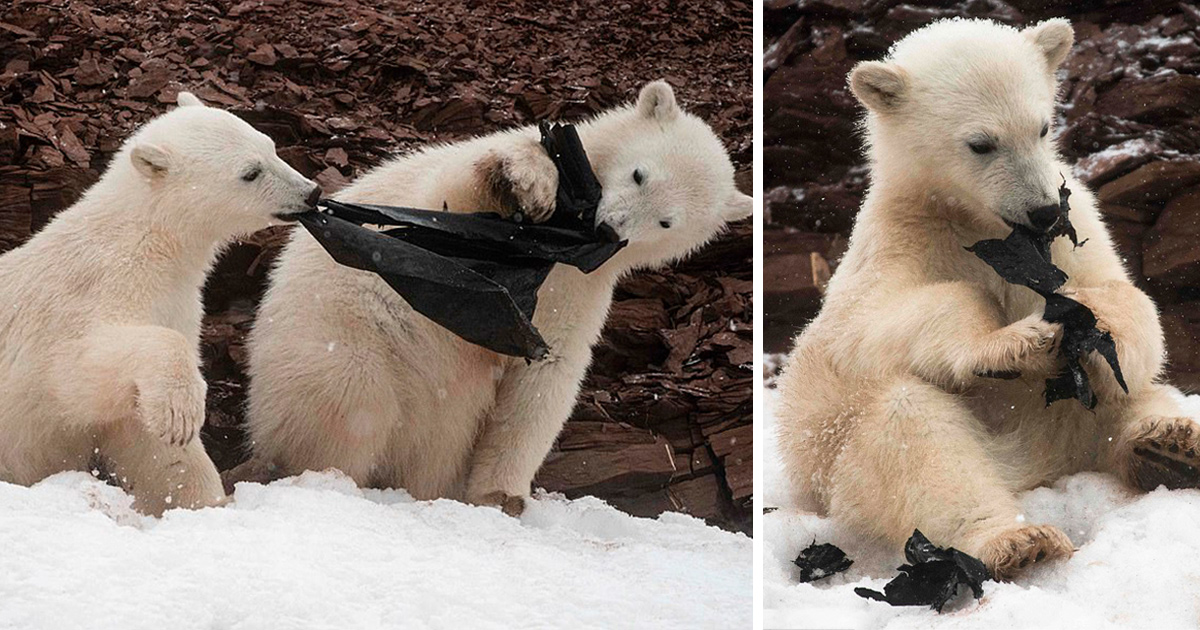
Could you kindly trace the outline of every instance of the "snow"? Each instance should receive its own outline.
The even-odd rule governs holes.
[[[335,628],[663,628],[750,627],[752,617],[752,543],[748,537],[713,528],[690,516],[668,512],[656,519],[633,518],[594,498],[568,500],[560,495],[538,493],[519,521],[497,511],[446,500],[416,502],[403,491],[358,489],[347,477],[328,472],[306,474],[267,485],[240,483],[229,506],[195,511],[171,510],[159,520],[133,512],[129,495],[84,473],[61,473],[29,488],[0,482],[0,628],[244,629]]]
[[[1091,181],[1102,171],[1108,168],[1111,164],[1118,163],[1126,159],[1138,165],[1142,162],[1150,160],[1153,156],[1168,157],[1178,156],[1177,152],[1164,150],[1158,141],[1139,137],[1128,140],[1091,154],[1079,160],[1072,169],[1075,177],[1086,182]]]
[[[812,503],[786,484],[775,448],[773,412],[778,392],[769,389],[763,443],[764,471],[763,505],[781,508],[764,516],[764,628],[919,628],[923,629],[1060,628],[1115,629],[1119,628],[1194,629],[1200,626],[1200,496],[1197,490],[1167,491],[1164,487],[1147,494],[1132,494],[1110,476],[1094,473],[1077,474],[1021,495],[1027,520],[1054,524],[1067,532],[1079,549],[1069,561],[1036,566],[1016,583],[985,582],[983,599],[976,601],[962,595],[939,615],[926,607],[894,607],[860,598],[852,592],[856,585],[881,590],[903,561],[901,551],[859,541],[814,512]],[[839,545],[855,563],[848,571],[815,583],[798,584],[792,560],[813,540]],[[1200,396],[1181,397],[1188,414],[1200,417]]]

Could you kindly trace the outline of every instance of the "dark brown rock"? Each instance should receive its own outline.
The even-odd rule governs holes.
[[[1200,160],[1157,161],[1149,163],[1101,187],[1097,192],[1097,196],[1102,202],[1137,208],[1150,208],[1159,207],[1177,192],[1200,182]]]
[[[657,490],[664,489],[678,469],[670,444],[663,440],[647,444],[616,444],[594,449],[555,452],[550,455],[535,479],[535,485],[560,489],[570,497],[589,495],[629,494],[641,490]]]
[[[675,510],[702,517],[708,514],[721,513],[728,501],[724,495],[723,483],[714,475],[709,474],[693,479],[684,480],[670,485],[668,489],[668,495]]]
[[[1124,80],[1099,97],[1096,108],[1099,113],[1141,122],[1148,121],[1164,121],[1176,118],[1190,118],[1197,115],[1200,104],[1200,77],[1185,75],[1167,75],[1135,80]]]
[[[1153,227],[1147,233],[1142,271],[1145,276],[1172,285],[1193,285],[1200,281],[1200,188],[1194,188],[1175,197],[1169,202]]]
[[[1173,372],[1186,373],[1194,377],[1200,375],[1200,302],[1193,301],[1169,305],[1162,309],[1161,320],[1165,337],[1168,361]],[[1200,392],[1200,379],[1188,381],[1184,384],[1192,384],[1192,392]]]
[[[809,320],[819,312],[824,288],[822,280],[834,268],[845,239],[837,234],[824,234],[797,232],[788,230],[767,230],[764,235],[764,258],[763,301],[766,312],[771,314],[772,327],[764,336],[764,346],[767,352],[785,352],[790,345],[791,340]]]

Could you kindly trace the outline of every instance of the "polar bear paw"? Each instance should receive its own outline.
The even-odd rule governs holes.
[[[177,382],[155,382],[139,388],[137,403],[140,420],[150,432],[169,444],[177,446],[186,446],[197,436],[205,421],[205,408],[207,385],[201,376],[197,375],[194,378]]]
[[[1200,487],[1200,425],[1192,418],[1152,416],[1140,420],[1132,430],[1126,465],[1125,476],[1132,485],[1146,491],[1152,490],[1161,485],[1169,489],[1192,488]]]
[[[500,208],[504,214],[536,222],[542,222],[549,218],[555,209],[558,180],[558,169],[538,143],[531,141],[491,151],[477,163],[477,168],[487,188],[499,203]]]
[[[1005,531],[993,537],[985,543],[979,556],[996,580],[1009,581],[1033,564],[1059,558],[1069,558],[1073,553],[1074,547],[1067,535],[1058,528],[1047,525],[1025,526]]]
[[[483,495],[470,502],[476,505],[499,508],[505,514],[514,518],[520,517],[523,513],[526,507],[526,502],[525,497],[510,495],[502,491],[495,491]]]
[[[1039,315],[1031,315],[1000,330],[999,342],[994,349],[998,356],[992,357],[998,368],[997,372],[1010,371],[1035,374],[1049,374],[1057,372],[1059,368],[1058,352],[1062,336],[1062,328],[1060,324],[1047,322]]]

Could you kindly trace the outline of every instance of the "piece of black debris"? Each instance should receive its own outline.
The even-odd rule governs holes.
[[[839,547],[829,543],[817,544],[814,538],[813,543],[800,552],[794,563],[800,570],[799,581],[805,583],[823,579],[847,570],[853,563]]]
[[[932,544],[919,530],[915,530],[905,546],[905,557],[909,563],[899,567],[900,574],[884,586],[884,593],[861,587],[855,588],[855,593],[862,597],[887,603],[893,606],[916,606],[927,605],[939,612],[958,593],[960,585],[969,587],[975,599],[982,597],[983,592],[982,583],[991,577],[982,561],[953,548],[944,549]]]
[[[1098,402],[1080,359],[1093,351],[1098,352],[1110,366],[1119,385],[1128,392],[1118,360],[1114,341],[1110,333],[1096,329],[1097,321],[1092,311],[1082,304],[1057,292],[1069,277],[1051,261],[1050,245],[1058,237],[1067,236],[1077,248],[1087,243],[1081,243],[1069,218],[1069,190],[1064,182],[1059,190],[1060,202],[1057,208],[1047,208],[1031,215],[1032,228],[1016,224],[1007,238],[984,240],[966,248],[990,266],[1007,282],[1028,287],[1046,299],[1045,321],[1061,324],[1063,331],[1059,352],[1064,360],[1063,371],[1045,382],[1045,398],[1047,406],[1061,399],[1076,398],[1086,409],[1093,410]]]
[[[547,221],[537,224],[507,219],[495,213],[460,214],[420,209],[321,200],[318,211],[297,216],[298,220],[339,264],[376,273],[415,310],[464,339],[498,353],[535,360],[547,357],[549,349],[532,322],[540,286],[556,262],[573,266],[586,273],[595,270],[625,245],[607,225],[596,226],[595,215],[602,192],[574,126],[542,124],[540,141],[559,171],[555,211]],[[363,225],[380,226],[378,231]]]

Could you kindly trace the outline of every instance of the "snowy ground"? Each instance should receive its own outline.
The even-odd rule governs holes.
[[[667,514],[657,519],[634,518],[591,498],[569,501],[557,495],[539,495],[519,521],[491,510],[449,501],[418,502],[399,491],[360,490],[348,479],[329,473],[310,473],[268,485],[239,484],[233,505],[218,509],[170,511],[160,520],[133,513],[128,495],[83,473],[63,473],[30,488],[0,483],[0,628],[242,629],[263,628],[749,628],[752,617],[752,540],[714,528],[685,515]]]
[[[924,607],[897,608],[860,598],[852,592],[856,585],[881,590],[903,560],[900,549],[887,549],[857,541],[811,511],[813,506],[793,492],[783,480],[775,449],[773,412],[776,392],[768,389],[767,437],[763,441],[765,468],[763,505],[781,508],[764,517],[764,628],[923,628],[990,629],[994,628],[1193,629],[1200,627],[1200,491],[1157,491],[1142,495],[1130,494],[1110,476],[1088,473],[1064,478],[1050,488],[1038,488],[1022,496],[1027,520],[1054,524],[1068,533],[1080,550],[1068,561],[1036,568],[1016,583],[985,582],[983,598],[977,602],[965,596],[940,615]],[[792,561],[813,539],[833,543],[844,549],[855,564],[847,571],[811,585],[797,583]],[[1186,398],[1187,411],[1200,417],[1200,395]]]

